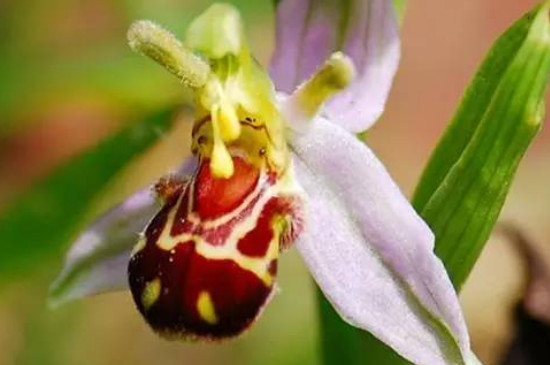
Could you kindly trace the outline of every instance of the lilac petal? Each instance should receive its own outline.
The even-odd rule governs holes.
[[[413,363],[431,365],[473,363],[467,331],[456,294],[442,264],[433,252],[434,237],[428,227],[415,212],[385,169],[368,148],[345,130],[320,117],[314,121],[311,129],[308,133],[294,137],[290,143],[296,155],[294,159],[298,180],[309,197],[307,205],[306,228],[298,242],[297,246],[318,284],[335,308],[347,322],[372,333]]]
[[[158,210],[159,206],[151,186],[139,191],[95,221],[73,244],[67,255],[63,269],[50,288],[49,304],[53,306],[59,305],[71,300],[83,297],[111,291],[128,289],[127,268],[131,253],[140,233]],[[183,176],[190,175],[195,169],[197,164],[196,159],[190,158],[181,165],[176,173]]]
[[[136,193],[127,200],[101,217],[86,230],[75,242],[68,253],[64,267],[62,271],[50,288],[50,304],[56,306],[73,299],[105,292],[128,289],[128,283],[126,271],[132,248],[136,244],[139,234],[158,209],[158,207],[151,186]]]
[[[276,22],[276,48],[272,57],[271,74],[276,86],[277,90],[290,94],[299,84],[312,75],[315,71],[337,47],[336,41],[338,22],[341,10],[338,1],[327,1],[323,2],[314,0],[281,0],[277,7]]]
[[[356,133],[369,128],[379,117],[383,111],[400,58],[400,46],[397,17],[391,0],[354,0],[347,2],[336,0],[321,1],[311,0],[282,0],[277,7],[277,32],[276,47],[272,60],[271,75],[278,90],[289,94],[302,82],[311,76],[332,52],[341,50],[353,60],[358,73],[356,80],[345,90],[336,95],[325,108],[325,114],[349,131]]]

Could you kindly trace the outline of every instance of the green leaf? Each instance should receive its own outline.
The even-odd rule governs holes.
[[[456,288],[460,289],[478,258],[499,215],[518,165],[526,150],[540,129],[544,114],[544,105],[547,83],[550,70],[550,21],[549,16],[550,2],[546,2],[516,22],[494,45],[468,89],[455,116],[447,128],[425,169],[413,199],[413,205],[432,229],[436,237],[436,253],[443,261]]]
[[[516,22],[493,46],[467,91],[458,110],[433,154],[424,172],[413,199],[413,204],[436,234],[436,252],[442,259],[455,286],[459,288],[472,268],[498,216],[519,161],[539,129],[543,118],[545,92],[550,66],[550,28],[548,15],[550,2],[546,2]],[[320,303],[322,350],[324,364],[370,364],[403,365],[410,364],[377,339],[344,323],[319,291]]]
[[[74,237],[90,210],[108,185],[126,165],[142,154],[172,126],[175,120],[176,109],[172,108],[148,115],[138,122],[131,125],[60,167],[28,191],[11,202],[0,218],[0,275],[2,279],[35,265],[45,258],[60,256],[67,243]]]

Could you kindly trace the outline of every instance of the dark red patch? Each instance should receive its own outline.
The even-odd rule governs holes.
[[[144,233],[146,240],[146,245],[154,244],[158,239],[163,230],[166,225],[169,212],[173,209],[182,193],[181,189],[177,194],[173,194],[156,216],[154,217],[146,228]]]
[[[290,246],[300,232],[302,224],[301,219],[301,212],[299,212],[299,205],[295,198],[291,197],[277,197],[269,200],[263,209],[256,225],[253,230],[247,233],[238,243],[237,248],[242,254],[253,257],[262,257],[266,254],[274,234],[273,227],[273,219],[287,219],[288,224],[280,234],[280,250],[284,250],[290,247]]]
[[[244,331],[255,319],[268,299],[273,287],[267,286],[251,272],[241,269],[233,260],[213,260],[207,259],[196,253],[195,244],[191,242],[177,244],[172,254],[153,244],[148,244],[130,260],[128,271],[130,287],[137,306],[139,310],[153,329],[162,335],[170,337],[199,337],[217,339],[234,336]],[[211,297],[218,321],[216,324],[210,324],[203,320],[198,312],[197,303],[199,295],[202,291],[207,291]],[[162,287],[159,299],[147,310],[142,306],[141,297],[146,284],[157,278],[161,279]]]
[[[274,234],[273,229],[273,219],[280,214],[278,199],[272,197],[264,207],[262,211],[255,227],[250,231],[238,242],[237,248],[243,255],[254,257],[263,257],[267,252],[270,242],[273,238]]]
[[[259,176],[259,169],[248,163],[240,157],[233,157],[234,169],[233,175],[228,179],[216,178],[211,175],[209,164],[209,160],[205,160],[201,161],[201,165],[197,176],[195,180],[195,209],[198,213],[201,219],[213,219],[223,215],[233,210],[241,204],[246,196],[248,196],[254,189],[257,183]]]
[[[189,212],[190,206],[189,208],[190,189],[188,188],[183,192],[184,194],[182,201],[178,206],[174,221],[170,232],[172,236],[176,236],[185,232],[190,233],[196,229],[196,225],[187,219]],[[194,180],[191,180],[190,184],[194,184]]]
[[[254,189],[258,183],[259,172],[239,158],[235,158],[235,176],[229,180],[214,179],[210,176],[208,162],[204,160],[197,175],[186,187],[169,194],[165,205],[145,230],[146,243],[144,248],[133,256],[128,267],[129,282],[134,300],[140,312],[155,331],[168,337],[192,337],[218,339],[237,335],[245,330],[257,317],[270,296],[274,285],[268,286],[252,272],[240,268],[237,263],[229,259],[208,259],[196,253],[195,242],[180,242],[170,252],[160,248],[157,242],[162,231],[171,224],[171,236],[186,232],[199,235],[210,245],[223,245],[236,224],[248,217],[264,190],[230,221],[217,227],[205,228],[197,216],[202,220],[226,213],[236,208]],[[272,219],[277,215],[288,216],[289,225],[282,234],[280,246],[284,247],[294,238],[301,226],[299,207],[291,197],[271,198],[263,208],[257,226],[238,243],[238,249],[248,256],[263,257],[273,236]],[[212,302],[218,322],[212,324],[200,316],[197,303],[201,292],[207,292]],[[159,298],[147,309],[143,306],[142,297],[146,285],[155,280],[161,281],[161,288]],[[277,272],[277,260],[265,261],[267,271],[274,279]],[[267,175],[265,190],[275,182],[275,175]],[[174,222],[167,222],[169,212],[178,209]],[[195,221],[190,219],[189,212],[197,212]],[[193,202],[193,195],[197,201]]]
[[[276,274],[278,269],[278,261],[275,259],[273,259],[269,264],[268,269],[269,273],[273,276],[275,277]]]
[[[300,198],[296,196],[285,196],[278,198],[278,206],[280,211],[288,217],[287,225],[285,230],[280,237],[279,247],[281,252],[291,247],[293,243],[297,238],[303,229],[303,221],[302,202]]]
[[[192,222],[188,217],[189,213],[193,211],[193,206],[189,207],[190,188],[186,190],[177,209],[172,227],[170,233],[173,236],[177,236],[183,233],[191,233],[200,236],[210,244],[217,246],[224,245],[236,224],[247,218],[252,212],[255,206],[265,192],[266,186],[260,193],[250,200],[249,204],[241,210],[231,219],[222,224],[216,226],[205,228],[201,222],[196,219]],[[194,184],[193,180],[190,184]]]

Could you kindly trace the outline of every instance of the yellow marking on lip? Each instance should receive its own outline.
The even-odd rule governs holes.
[[[196,253],[208,259],[221,260],[225,259],[234,261],[240,268],[251,272],[260,279],[269,287],[273,284],[274,278],[269,271],[269,265],[271,261],[279,257],[279,246],[280,232],[276,232],[269,244],[265,257],[251,257],[243,255],[237,248],[238,241],[256,226],[264,206],[271,198],[286,194],[302,196],[303,192],[294,180],[292,164],[287,173],[273,185],[267,188],[260,199],[255,205],[250,215],[236,226],[232,231],[224,245],[213,245],[206,241],[201,236],[187,232],[176,236],[170,234],[179,207],[183,200],[183,194],[168,215],[167,222],[156,244],[161,249],[169,251],[182,242],[195,242]],[[219,217],[216,223],[221,224],[227,217]],[[236,211],[244,209],[243,203]],[[209,221],[208,228],[216,221]],[[245,201],[254,197],[248,196]],[[191,190],[189,195],[193,196],[193,191]],[[261,184],[256,187],[258,191]],[[189,186],[193,190],[193,185]],[[189,214],[190,218],[194,214]]]
[[[213,245],[204,240],[200,235],[185,233],[172,237],[170,233],[181,199],[168,215],[167,223],[156,243],[158,247],[164,250],[169,251],[182,242],[195,242],[196,253],[208,259],[214,259],[221,260],[226,259],[234,261],[240,267],[253,273],[265,283],[269,288],[273,283],[273,278],[268,269],[270,261],[278,257],[278,241],[274,246],[273,242],[278,240],[278,237],[273,237],[272,241],[270,242],[268,252],[265,257],[258,258],[245,256],[237,249],[238,240],[255,227],[265,205],[271,198],[275,197],[276,189],[271,186],[265,193],[258,203],[254,207],[252,213],[235,227],[232,231],[225,244],[218,246]]]
[[[162,286],[161,279],[157,277],[151,281],[147,282],[145,286],[141,295],[141,302],[145,310],[149,310],[157,301],[160,295]]]
[[[214,325],[218,323],[218,319],[215,310],[214,304],[210,295],[207,291],[202,291],[199,295],[197,302],[197,310],[202,319],[209,324]]]
[[[175,223],[178,210],[184,198],[184,194],[182,194],[178,201],[168,214],[165,226],[155,244],[163,250],[169,251],[175,247],[178,243],[193,240],[198,244],[203,240],[199,237],[191,233],[184,233],[174,236],[171,235],[172,227]],[[277,185],[268,187],[261,198],[255,205],[251,214],[245,221],[251,219],[255,220],[248,226],[250,227],[247,231],[253,228],[266,202],[277,194]],[[230,218],[223,216],[215,220],[201,222],[197,216],[193,213],[188,213],[188,217],[191,222],[200,222],[204,228],[210,229],[227,222]],[[236,215],[246,208],[246,207],[254,197],[248,196],[245,200],[235,211],[237,213],[230,213]],[[258,184],[253,194],[259,194],[262,185]],[[193,196],[194,192],[192,189],[188,195]],[[234,234],[227,240],[230,241]]]

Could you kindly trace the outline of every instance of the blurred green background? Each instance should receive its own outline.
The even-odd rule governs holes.
[[[146,110],[177,102],[186,104],[190,96],[172,76],[145,58],[132,53],[126,44],[125,30],[133,19],[149,18],[182,35],[188,21],[213,2],[186,0],[95,0],[0,0],[0,213],[12,198],[53,169],[136,118]],[[33,269],[0,286],[0,364],[315,364],[319,362],[317,343],[317,315],[312,281],[294,250],[282,257],[280,268],[280,291],[258,323],[240,339],[220,344],[185,344],[161,340],[150,331],[134,308],[129,293],[109,294],[75,302],[54,310],[47,310],[45,300],[48,286],[60,267],[62,257],[36,262]],[[430,153],[460,99],[461,94],[490,45],[512,22],[534,5],[537,1],[517,0],[465,0],[451,3],[434,0],[410,2],[403,29],[403,60],[385,115],[367,136],[368,141],[406,193],[410,194]],[[515,253],[503,239],[493,237],[464,290],[462,298],[476,351],[486,364],[494,364],[512,334],[510,313],[524,282],[523,269]],[[543,253],[550,259],[550,132],[544,129],[521,166],[503,214],[504,219],[515,222],[540,244]],[[184,116],[174,131],[149,153],[127,169],[98,204],[98,210],[157,177],[180,160],[187,153],[189,118]],[[273,47],[274,20],[271,0],[230,1],[241,9],[252,48],[258,59],[266,66]]]

